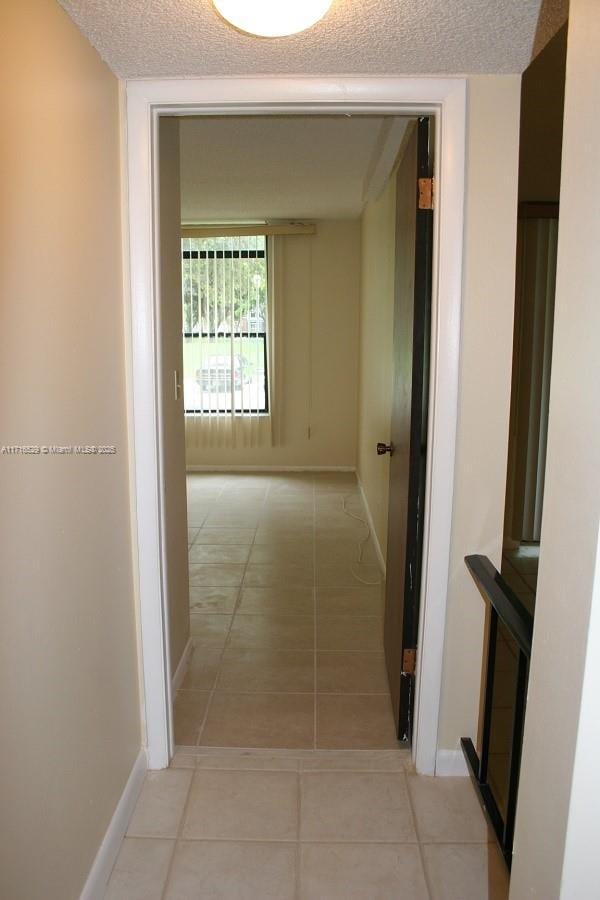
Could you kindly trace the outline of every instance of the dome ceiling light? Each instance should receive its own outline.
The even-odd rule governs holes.
[[[322,19],[332,5],[333,0],[213,0],[214,5],[219,14],[236,28],[244,32],[262,37],[280,37],[294,34],[303,31]]]

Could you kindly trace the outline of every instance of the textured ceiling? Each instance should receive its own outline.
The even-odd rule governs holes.
[[[534,41],[538,49],[546,40],[538,25],[541,4],[554,7],[566,0],[336,0],[323,20],[299,35],[275,39],[260,39],[243,34],[228,26],[217,14],[210,0],[60,0],[62,5],[118,76],[127,77],[168,77],[222,75],[334,74],[521,73],[530,62]]]
[[[180,122],[182,218],[184,222],[240,221],[270,219],[333,219],[358,217],[362,211],[364,194],[382,150],[380,139],[384,119],[380,117],[339,117],[278,117],[182,118]]]

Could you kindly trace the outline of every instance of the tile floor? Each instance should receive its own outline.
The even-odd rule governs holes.
[[[468,778],[427,779],[410,774],[407,751],[212,751],[206,747],[178,751],[169,771],[148,774],[107,890],[107,900],[343,900],[507,900],[507,875]]]
[[[188,476],[188,504],[191,626],[194,648],[190,666],[175,701],[175,739],[177,744],[222,747],[309,749],[389,749],[398,748],[389,698],[382,647],[383,579],[364,519],[364,511],[354,475],[344,473],[244,475],[201,474]]]
[[[367,534],[354,476],[353,475],[193,476],[189,479],[190,602],[194,651],[175,704],[176,741],[180,746],[169,770],[148,773],[107,889],[108,900],[507,900],[507,874],[468,778],[431,779],[412,775],[409,752],[396,742],[382,654],[383,585],[371,542],[366,543],[360,564],[357,547]]]

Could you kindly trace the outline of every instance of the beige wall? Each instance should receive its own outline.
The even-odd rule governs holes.
[[[372,518],[375,532],[383,558],[386,559],[387,543],[389,475],[389,456],[376,456],[375,448],[377,441],[389,442],[394,371],[393,360],[396,188],[396,177],[391,177],[380,197],[368,204],[362,218],[360,328],[360,376],[358,442],[358,473]]]
[[[484,603],[464,564],[464,556],[473,553],[486,554],[499,568],[502,542],[511,379],[515,272],[520,84],[518,76],[479,76],[469,78],[465,236],[458,427],[443,682],[438,744],[440,748],[457,751],[461,736],[476,737],[477,729],[483,638]]]
[[[185,436],[183,395],[175,397],[175,372],[178,372],[178,383],[183,384],[182,372],[183,362],[182,340],[181,251],[180,228],[181,218],[179,148],[179,119],[172,117],[162,117],[159,126],[159,202],[160,248],[159,252],[161,303],[161,405],[162,477],[165,524],[165,556],[169,618],[169,630],[171,674],[175,672],[185,650],[190,634],[186,488],[185,473]]]
[[[600,172],[598,165],[600,122],[591,112],[600,106],[600,8],[595,0],[573,0],[570,5],[556,302],[545,500],[532,657],[516,833],[511,899],[542,897],[546,900],[590,900],[598,895],[600,872],[597,840],[600,827],[598,816],[598,756],[585,785],[578,778],[572,795],[572,779],[578,733],[589,742],[598,736],[597,686],[594,709],[580,710],[588,634],[593,609],[597,613],[598,589],[592,607],[600,511],[600,406],[598,402],[600,367],[597,338],[600,333],[600,255]],[[570,845],[567,870],[563,869],[567,828],[580,840]],[[598,652],[597,644],[587,645],[591,663]],[[581,762],[587,746],[581,742],[577,758]],[[585,185],[586,204],[581,207],[581,184]]]
[[[120,204],[119,103],[118,82],[54,0],[3,0],[0,14],[2,125],[0,132],[0,228],[2,256],[0,271],[0,406],[2,413],[0,444],[116,444],[118,453],[110,456],[0,456],[1,506],[0,716],[2,735],[0,778],[0,896],[12,900],[74,900],[78,897],[141,745],[132,576],[126,418]]]
[[[352,221],[318,221],[316,236],[290,236],[281,239],[281,271],[277,280],[281,294],[277,301],[282,329],[278,382],[283,386],[279,408],[281,441],[277,446],[205,448],[194,446],[193,440],[188,439],[187,465],[252,466],[356,466],[356,448],[358,367],[358,323],[360,264],[360,222]]]

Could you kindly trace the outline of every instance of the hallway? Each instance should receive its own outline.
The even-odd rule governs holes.
[[[412,775],[407,751],[342,752],[224,751],[197,750],[177,752],[170,770],[148,774],[108,887],[106,900],[281,900],[447,900],[506,900],[509,891],[507,873],[468,778],[429,778]]]
[[[148,773],[108,887],[106,900],[368,900],[506,900],[509,884],[506,870],[469,778],[427,778],[414,775],[409,751],[396,741],[382,648],[383,581],[354,473],[191,474],[188,476],[190,589],[193,653],[175,702],[176,753],[169,770]]]
[[[285,473],[267,474],[193,474],[188,476],[188,509],[192,659],[175,701],[175,744],[219,747],[356,750],[397,748],[382,649],[383,579],[369,532],[354,473]]]

